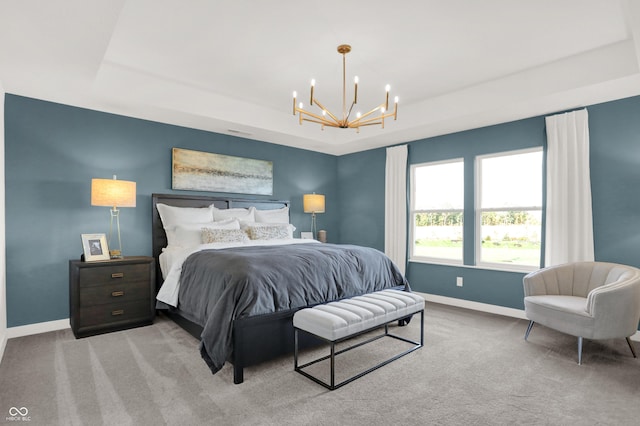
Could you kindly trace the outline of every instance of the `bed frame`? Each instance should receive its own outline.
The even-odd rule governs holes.
[[[303,307],[295,309],[239,319],[234,322],[233,331],[233,352],[229,360],[233,365],[234,384],[242,383],[244,377],[243,368],[257,364],[294,352],[294,332],[292,320],[293,314]],[[220,209],[256,207],[261,210],[279,209],[290,205],[288,201],[283,201],[256,199],[243,199],[206,196],[167,194],[152,194],[152,237],[153,255],[156,261],[157,292],[163,281],[159,263],[159,255],[167,244],[167,238],[156,206],[158,203],[181,207],[206,207],[213,204]],[[163,313],[199,340],[202,331],[202,327],[169,310],[162,310]],[[320,340],[309,336],[298,343],[299,347],[309,347],[321,344]]]

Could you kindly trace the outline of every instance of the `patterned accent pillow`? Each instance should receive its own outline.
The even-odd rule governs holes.
[[[248,242],[249,238],[246,232],[242,230],[238,229],[222,229],[202,228],[201,235],[203,245],[204,244],[219,242],[227,243],[232,242]]]
[[[248,234],[250,239],[255,240],[283,239],[287,239],[291,238],[291,225],[287,224],[259,224],[261,225],[247,226],[246,231]]]

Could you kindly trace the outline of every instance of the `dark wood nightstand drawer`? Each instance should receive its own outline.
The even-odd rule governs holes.
[[[113,323],[136,320],[150,320],[149,305],[137,302],[129,302],[125,303],[118,303],[103,305],[98,305],[90,307],[80,307],[80,329],[98,325],[103,326],[107,326]]]
[[[118,282],[126,281],[127,282],[148,280],[149,276],[149,266],[142,264],[134,265],[129,265],[107,264],[109,266],[89,268],[82,268],[79,273],[80,277],[79,282],[80,287],[87,287],[96,286]]]
[[[84,262],[72,259],[69,263],[69,286],[70,323],[74,335],[78,338],[145,325],[152,324],[155,316],[155,262],[152,257],[138,256],[103,262]]]
[[[80,291],[80,306],[87,307],[97,305],[102,305],[112,303],[120,303],[138,300],[144,300],[149,301],[151,296],[148,282],[143,281],[138,282],[120,283],[82,288]]]

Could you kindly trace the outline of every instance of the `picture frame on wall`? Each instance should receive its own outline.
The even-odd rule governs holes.
[[[269,161],[204,152],[178,148],[172,148],[172,189],[265,195],[273,195],[273,162]]]
[[[83,249],[84,261],[89,262],[110,260],[110,256],[105,233],[96,233],[94,234],[81,234],[82,245]]]

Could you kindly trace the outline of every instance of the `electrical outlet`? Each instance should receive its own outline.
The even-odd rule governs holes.
[[[457,277],[456,281],[456,285],[459,287],[462,287],[463,285],[463,277]]]

